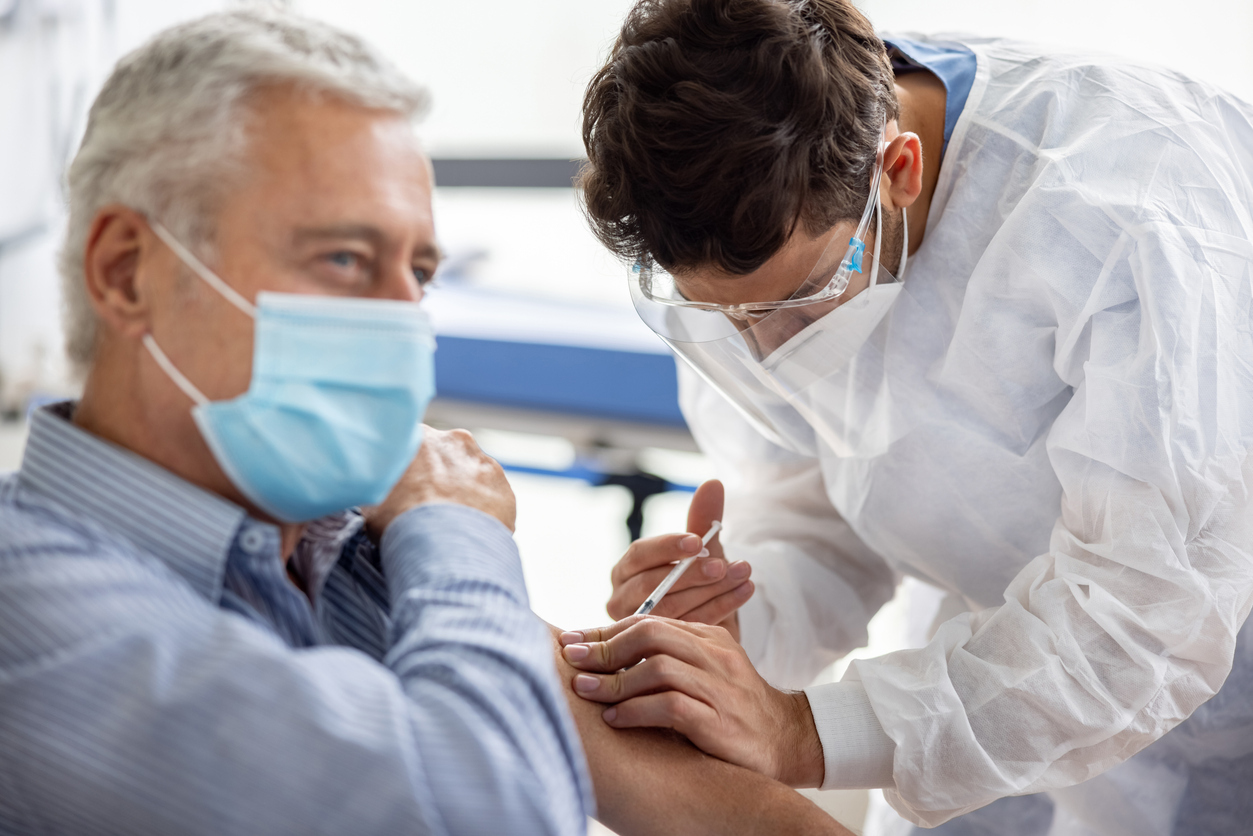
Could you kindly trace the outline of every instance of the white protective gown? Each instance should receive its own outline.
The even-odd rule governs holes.
[[[978,57],[978,76],[946,152],[921,248],[910,260],[901,295],[863,350],[883,357],[848,395],[849,414],[887,403],[890,431],[852,439],[842,458],[823,444],[817,458],[788,453],[756,433],[720,394],[682,367],[682,402],[693,431],[729,484],[725,542],[729,558],[750,560],[759,591],[740,613],[745,646],[765,677],[779,686],[802,687],[826,664],[866,642],[867,621],[891,595],[900,572],[960,595],[971,611],[943,623],[928,646],[854,663],[844,682],[808,690],[827,759],[826,787],[883,786],[897,812],[919,824],[934,826],[1005,796],[1054,790],[1053,834],[1192,834],[1187,816],[1227,816],[1205,796],[1225,780],[1253,805],[1253,634],[1222,695],[1206,705],[1227,679],[1253,593],[1253,109],[1216,88],[1161,70],[997,40],[961,39]],[[1191,723],[1155,743],[1196,711]]]

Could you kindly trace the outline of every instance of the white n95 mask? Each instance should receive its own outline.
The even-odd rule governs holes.
[[[434,335],[427,315],[412,302],[261,292],[255,307],[206,267],[159,223],[151,222],[152,229],[193,272],[256,322],[250,387],[242,396],[226,401],[209,401],[172,363],[149,333],[142,341],[167,375],[196,403],[192,415],[211,452],[232,483],[261,510],[284,522],[306,521],[354,506],[379,503],[397,482],[417,452],[422,439],[421,419],[434,393]]]

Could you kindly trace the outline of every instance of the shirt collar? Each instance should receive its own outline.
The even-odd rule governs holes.
[[[246,515],[242,508],[181,478],[150,461],[84,431],[70,422],[75,403],[66,401],[34,411],[18,480],[26,487],[121,536],[169,566],[201,594],[215,603],[220,599],[225,564],[233,540]]]
[[[290,565],[301,580],[308,596],[316,605],[321,599],[321,592],[329,575],[343,555],[345,546],[364,528],[364,519],[357,510],[347,510],[309,522],[290,559]]]
[[[884,43],[892,53],[893,70],[898,74],[919,69],[929,70],[939,79],[946,89],[946,110],[941,157],[945,153],[958,121],[965,108],[977,74],[978,59],[974,52],[964,45],[956,42],[928,40],[924,41],[892,36],[884,37]]]

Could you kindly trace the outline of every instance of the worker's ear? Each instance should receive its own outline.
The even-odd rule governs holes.
[[[920,139],[916,134],[907,132],[898,134],[888,145],[884,153],[884,168],[881,186],[881,198],[886,210],[907,208],[914,203],[922,192],[923,159]]]
[[[91,303],[105,330],[124,339],[141,339],[149,330],[151,307],[151,284],[155,269],[164,269],[156,264],[172,254],[164,253],[143,215],[124,205],[109,205],[102,208],[93,219],[84,252],[84,279]]]

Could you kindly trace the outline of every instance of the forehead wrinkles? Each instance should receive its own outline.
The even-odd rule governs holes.
[[[388,218],[430,226],[430,165],[410,124],[402,115],[383,110],[370,109],[325,96],[313,96],[279,88],[254,97],[248,154],[250,170],[233,196],[239,205],[247,202],[298,218],[307,225],[325,225],[349,220],[389,227]]]

